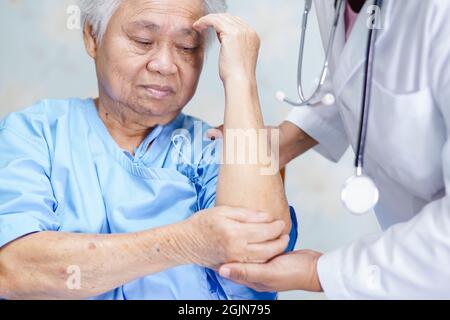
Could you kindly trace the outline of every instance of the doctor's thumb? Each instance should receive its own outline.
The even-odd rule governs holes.
[[[229,264],[221,267],[220,266],[219,272],[220,276],[232,280],[246,282],[248,277],[248,273],[244,264]]]
[[[223,277],[237,282],[250,283],[257,283],[265,280],[266,276],[267,270],[264,269],[265,264],[256,264],[234,263],[224,265],[219,268],[219,274]]]

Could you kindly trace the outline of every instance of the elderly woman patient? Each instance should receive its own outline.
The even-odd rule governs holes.
[[[195,94],[203,64],[209,29],[214,28],[221,43],[220,76],[225,88],[225,130],[264,128],[258,97],[255,73],[259,46],[258,36],[242,20],[225,13],[225,0],[81,0],[86,51],[95,63],[99,92],[98,99],[44,100],[23,111],[11,114],[0,122],[0,297],[10,299],[268,299],[277,297],[275,292],[257,292],[224,279],[216,271],[226,262],[265,262],[293,247],[297,236],[295,214],[288,208],[280,174],[265,175],[260,172],[267,165],[259,162],[242,164],[227,162],[220,166],[216,158],[216,142],[202,137],[209,126],[180,112]],[[223,151],[228,154],[228,140],[225,134]]]

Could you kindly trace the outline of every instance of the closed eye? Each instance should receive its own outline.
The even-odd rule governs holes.
[[[196,51],[199,47],[187,47],[183,46],[183,47],[178,48],[185,53],[192,53]]]
[[[140,39],[134,39],[134,42],[140,45],[145,46],[150,46],[154,43],[152,41]]]

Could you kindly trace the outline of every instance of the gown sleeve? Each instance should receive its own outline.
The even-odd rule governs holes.
[[[33,125],[25,120],[21,116],[13,114],[0,123],[0,247],[28,234],[43,231],[55,231],[59,229],[60,224],[55,213],[57,205],[49,178],[50,174],[50,167],[49,154],[45,140],[39,133]]]

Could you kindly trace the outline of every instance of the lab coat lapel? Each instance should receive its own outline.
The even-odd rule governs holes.
[[[369,31],[367,24],[369,17],[366,13],[370,5],[373,5],[373,1],[367,1],[359,14],[349,38],[347,42],[345,42],[345,31],[344,10],[342,10],[342,14],[336,36],[336,43],[333,49],[334,51],[333,55],[335,70],[333,80],[336,96],[340,95],[342,91],[349,81],[359,69],[363,67],[366,59],[366,49]],[[389,23],[388,24],[389,18],[388,14],[391,1],[385,0],[383,8],[383,15],[384,19],[383,24],[383,29],[378,31],[378,34],[376,44],[377,49],[379,48],[381,43],[387,34]]]

